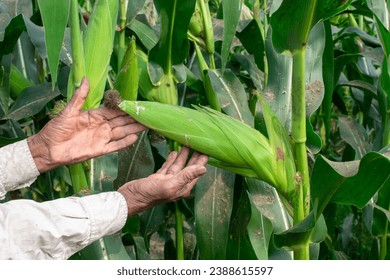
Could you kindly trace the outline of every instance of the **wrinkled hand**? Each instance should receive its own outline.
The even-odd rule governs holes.
[[[187,165],[186,164],[190,150],[186,147],[183,147],[180,153],[174,152],[170,153],[166,161],[161,168],[154,174],[142,179],[131,181],[122,186],[117,190],[125,197],[128,207],[128,214],[129,216],[145,210],[157,204],[169,201],[174,201],[189,196],[192,189],[200,177],[206,173],[205,166],[208,160],[208,156],[195,152],[192,156]]]
[[[87,96],[89,89],[89,84],[87,79],[83,79],[81,86],[74,94],[71,100],[58,117],[48,122],[44,128],[37,134],[28,139],[29,146],[38,170],[42,173],[59,166],[77,163],[105,154],[113,152],[126,147],[134,143],[137,139],[137,134],[147,128],[138,123],[126,113],[119,110],[111,110],[104,107],[92,110],[81,110]]]

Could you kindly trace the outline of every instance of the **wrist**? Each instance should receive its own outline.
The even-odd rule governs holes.
[[[134,186],[129,182],[123,186],[118,189],[118,191],[125,199],[127,206],[128,212],[128,216],[131,216],[139,213],[149,208],[151,206],[148,206],[142,199],[138,199],[136,198],[140,195],[134,190]]]
[[[36,165],[37,168],[40,173],[43,173],[52,169],[55,168],[55,167],[50,159],[50,153],[48,147],[39,135],[40,134],[35,134],[37,135],[30,136],[27,140],[28,145],[32,156]]]

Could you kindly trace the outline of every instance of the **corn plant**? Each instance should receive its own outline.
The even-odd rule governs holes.
[[[38,0],[1,3],[0,43],[1,74],[0,95],[0,145],[11,143],[38,131],[48,121],[47,112],[55,113],[59,103],[68,100],[84,75],[89,78],[92,87],[84,109],[101,106],[104,91],[117,92],[123,100],[119,107],[150,128],[149,133],[142,133],[134,146],[115,154],[70,167],[62,167],[40,176],[32,188],[21,192],[24,197],[41,201],[64,197],[86,189],[92,192],[111,190],[130,180],[147,176],[158,169],[169,151],[186,145],[210,156],[208,172],[198,183],[189,199],[157,206],[128,220],[120,235],[103,238],[72,257],[87,259],[381,259],[389,259],[390,180],[389,143],[390,34],[389,9],[387,0],[274,0],[194,0],[188,1],[166,0],[50,1]]]

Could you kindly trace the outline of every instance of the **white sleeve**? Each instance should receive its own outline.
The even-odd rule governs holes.
[[[84,197],[72,197],[41,203],[28,200],[14,200],[0,205],[0,259],[66,259],[89,244],[103,236],[115,233],[124,226],[127,216],[127,206],[124,198],[119,192],[108,192]]]
[[[30,151],[26,140],[22,140],[13,144],[0,148],[0,200],[4,198],[5,194],[10,191],[29,186],[33,183],[39,174],[33,158]]]

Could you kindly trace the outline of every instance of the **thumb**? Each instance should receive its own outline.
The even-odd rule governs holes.
[[[69,112],[71,114],[76,114],[82,109],[90,88],[89,83],[87,78],[83,78],[80,87],[76,90],[68,104],[66,108]]]

